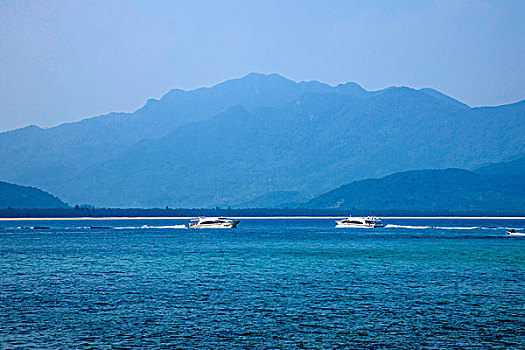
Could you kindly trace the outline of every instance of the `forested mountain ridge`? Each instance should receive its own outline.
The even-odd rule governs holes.
[[[472,168],[485,163],[496,162],[525,153],[525,102],[491,108],[472,108],[434,90],[396,87],[370,92],[353,83],[331,86],[317,82],[295,82],[277,75],[251,74],[245,77],[225,82],[212,87],[189,91],[173,90],[159,100],[151,100],[142,108],[131,114],[113,114],[47,129],[32,127],[0,134],[0,179],[37,186],[56,194],[70,203],[90,203],[99,206],[138,207],[178,207],[225,206],[247,203],[265,195],[277,204],[279,196],[271,193],[293,193],[296,198],[309,198],[355,180],[386,175],[412,169],[439,168]]]
[[[393,174],[379,179],[370,179],[358,181],[345,185],[321,195],[308,202],[304,207],[317,209],[336,208],[340,209],[394,211],[398,210],[415,211],[435,211],[466,212],[471,211],[525,213],[525,158],[513,161],[491,165],[472,171],[460,169],[428,170],[411,171]]]
[[[8,208],[19,209],[32,209],[55,208],[69,208],[69,206],[58,198],[48,193],[33,187],[21,186],[0,181],[0,209]]]

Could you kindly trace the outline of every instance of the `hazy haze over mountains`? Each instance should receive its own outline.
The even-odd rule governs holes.
[[[148,98],[160,96],[174,86],[188,90],[217,83],[252,71],[281,73],[298,81],[313,79],[334,84],[355,80],[371,91],[394,85],[403,85],[420,88],[432,87],[473,106],[499,105],[515,102],[525,98],[525,71],[522,66],[525,55],[525,28],[523,21],[525,1],[465,0],[409,0],[274,1],[204,0],[110,1],[36,1],[0,1],[1,48],[0,71],[0,131],[35,124],[48,127],[116,110],[130,112],[139,108]]]
[[[249,202],[263,196],[276,199],[275,193],[287,193],[284,200],[309,198],[355,180],[386,175],[400,171],[431,168],[473,168],[489,162],[497,162],[524,154],[525,116],[525,101],[509,105],[486,108],[473,108],[431,89],[416,90],[404,87],[396,87],[370,92],[353,83],[331,86],[314,81],[297,83],[278,75],[250,74],[240,79],[230,80],[210,88],[203,88],[190,91],[172,90],[159,100],[150,100],[140,109],[131,114],[115,113],[43,130],[34,126],[0,134],[0,179],[18,184],[31,185],[50,191],[69,203],[88,203],[100,206],[142,207],[161,206],[226,206]]]

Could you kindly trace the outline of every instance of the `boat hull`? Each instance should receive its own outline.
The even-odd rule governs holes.
[[[241,221],[236,220],[231,222],[218,224],[200,224],[188,225],[188,228],[197,229],[229,229],[236,228],[238,224]]]
[[[362,228],[367,229],[380,228],[385,226],[383,225],[366,225],[348,224],[338,224],[334,227],[339,228]]]

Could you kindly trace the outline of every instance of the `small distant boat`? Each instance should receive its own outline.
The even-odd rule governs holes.
[[[336,228],[377,228],[384,227],[379,218],[373,216],[363,217],[354,217],[350,216],[342,220],[336,221]]]
[[[201,217],[192,219],[188,225],[188,228],[204,229],[209,228],[235,228],[240,221],[238,220],[233,220],[223,217]]]
[[[512,236],[525,236],[525,233],[519,232],[517,232],[513,229],[509,229],[511,230],[506,231],[506,234]]]

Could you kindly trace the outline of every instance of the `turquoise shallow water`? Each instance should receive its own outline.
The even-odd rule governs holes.
[[[514,349],[525,348],[525,237],[505,237],[506,227],[523,229],[525,222],[516,220],[389,220],[389,227],[379,230],[335,229],[331,220],[243,220],[236,230],[193,230],[165,227],[183,224],[177,221],[78,221],[0,222],[0,349],[73,348],[77,349],[270,348],[345,348]],[[33,229],[26,226],[45,226],[50,228]],[[91,229],[90,225],[111,228]]]

